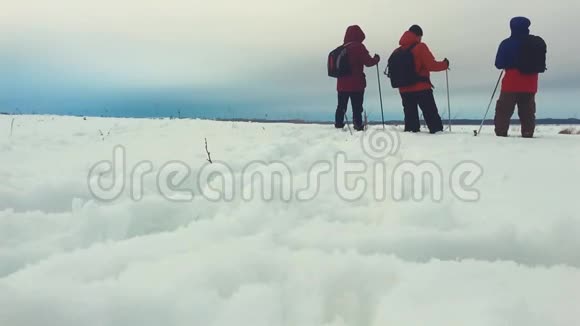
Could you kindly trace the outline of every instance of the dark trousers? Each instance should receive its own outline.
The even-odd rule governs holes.
[[[352,106],[353,116],[353,124],[355,130],[364,130],[362,115],[363,111],[364,91],[362,92],[338,92],[338,104],[335,115],[335,128],[343,128],[345,125],[345,115],[348,108],[349,98]]]
[[[535,94],[533,93],[522,93],[502,92],[496,106],[495,123],[495,132],[497,136],[503,137],[507,137],[510,125],[510,121],[515,110],[515,106],[518,105],[518,113],[521,124],[521,133],[523,137],[532,138],[535,130],[536,111]]]
[[[405,132],[420,132],[420,122],[418,108],[419,106],[423,114],[425,121],[431,133],[443,131],[443,126],[434,97],[432,90],[426,90],[426,91],[402,93],[401,94],[405,118]]]

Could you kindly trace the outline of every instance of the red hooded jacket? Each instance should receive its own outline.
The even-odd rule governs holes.
[[[406,49],[410,47],[414,44],[417,44],[412,51],[412,53],[415,59],[416,69],[417,73],[421,76],[429,78],[430,76],[430,72],[437,72],[446,70],[448,67],[447,63],[443,61],[440,62],[435,60],[434,56],[429,49],[426,44],[420,42],[420,38],[415,34],[413,32],[407,31],[402,36],[399,43],[402,49]],[[414,92],[429,90],[433,87],[429,82],[420,82],[414,85],[398,89],[401,93]]]
[[[347,49],[352,73],[350,76],[342,77],[338,78],[337,85],[337,90],[340,92],[361,92],[365,90],[366,86],[366,78],[364,72],[364,66],[369,67],[376,65],[380,61],[370,56],[369,52],[362,43],[366,37],[364,33],[360,27],[356,25],[348,27],[344,40],[344,44],[347,45]]]

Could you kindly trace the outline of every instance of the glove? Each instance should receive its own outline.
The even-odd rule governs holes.
[[[450,65],[450,63],[448,59],[446,58],[445,57],[444,61],[447,65],[447,69],[449,69]]]
[[[380,56],[377,54],[376,55],[375,53],[374,58],[377,62],[380,62]]]

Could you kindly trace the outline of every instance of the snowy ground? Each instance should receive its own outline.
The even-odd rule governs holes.
[[[514,137],[503,139],[492,137],[490,127],[478,138],[472,136],[473,127],[456,127],[453,134],[398,134],[390,127],[387,133],[401,145],[388,156],[375,161],[362,146],[379,127],[352,136],[328,126],[240,123],[182,120],[146,120],[27,116],[16,116],[11,134],[12,116],[0,116],[0,325],[140,325],[252,325],[325,326],[443,325],[577,325],[580,318],[580,210],[577,205],[580,188],[580,136],[557,135],[564,126],[540,126],[536,140],[516,138],[518,127],[513,128]],[[240,193],[256,184],[242,179],[244,168],[263,173],[273,168],[249,163],[284,161],[296,186],[305,185],[312,165],[334,161],[338,152],[366,163],[369,169],[361,174],[371,187],[387,183],[385,197],[377,201],[372,190],[355,200],[341,199],[334,172],[320,176],[319,191],[312,200],[284,199],[279,192],[269,201],[256,196],[244,199]],[[88,171],[99,161],[112,160],[114,146],[123,145],[126,157],[126,179],[137,162],[150,161],[154,173],[144,178],[142,200],[133,200],[128,185],[114,202],[97,201],[89,192]],[[420,188],[421,200],[413,200],[407,182],[400,200],[395,198],[391,176],[405,162],[426,162],[438,167],[442,177],[441,200],[434,201],[436,180]],[[165,198],[156,174],[168,161],[188,164],[191,174],[179,188],[191,189],[195,197],[191,200],[172,201]],[[198,186],[199,171],[214,172],[227,165],[235,178],[224,183],[243,189],[232,194],[231,200],[212,201],[202,195],[209,189],[219,188],[219,178],[210,178],[212,184]],[[475,202],[460,197],[450,180],[457,166],[467,162],[482,169],[484,175],[469,186],[480,194]],[[379,178],[370,167],[380,162],[386,169],[386,178]],[[214,164],[206,165],[205,137]]]

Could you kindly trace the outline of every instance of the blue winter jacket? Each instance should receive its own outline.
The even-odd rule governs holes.
[[[495,65],[498,69],[512,69],[516,68],[516,63],[518,52],[522,42],[530,33],[529,29],[531,22],[528,18],[522,17],[516,17],[511,20],[510,25],[512,33],[510,37],[504,40],[500,45],[497,53]]]

